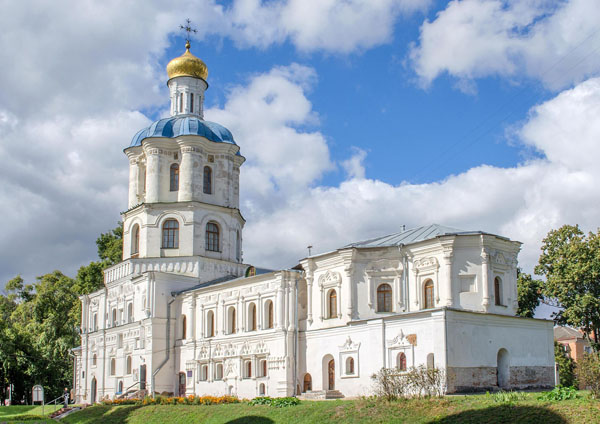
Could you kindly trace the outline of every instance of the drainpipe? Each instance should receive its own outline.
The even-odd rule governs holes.
[[[171,305],[177,298],[173,297],[174,293],[171,294],[172,299],[167,302],[167,316],[166,339],[166,354],[165,358],[152,374],[151,380],[151,384],[152,396],[154,399],[155,395],[155,378],[157,374],[168,361],[170,357],[170,352],[171,348],[170,343],[170,333]]]
[[[299,395],[296,390],[298,385],[297,376],[297,369],[298,347],[299,344],[298,339],[299,335],[298,304],[298,277],[296,274],[295,279],[295,297],[294,295],[295,300],[294,304],[295,326],[294,353],[295,351],[294,358],[294,372],[293,376],[294,386],[294,394],[295,396]]]

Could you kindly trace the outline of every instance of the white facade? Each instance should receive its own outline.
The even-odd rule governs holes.
[[[552,322],[516,317],[517,301],[516,268],[520,243],[481,231],[466,232],[433,224],[302,259],[293,270],[264,271],[242,263],[242,229],[245,222],[239,210],[239,169],[244,160],[227,129],[202,120],[202,103],[207,84],[202,78],[179,76],[169,79],[173,118],[159,121],[136,135],[130,147],[124,150],[130,162],[129,208],[124,214],[123,262],[105,270],[105,288],[82,298],[82,348],[76,351],[76,401],[88,403],[143,389],[148,393],[234,395],[249,398],[261,395],[284,396],[335,390],[346,396],[369,395],[372,391],[371,376],[383,367],[433,366],[446,370],[448,392],[505,388],[546,387],[554,383]]]

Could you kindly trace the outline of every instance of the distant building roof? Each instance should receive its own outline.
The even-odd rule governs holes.
[[[554,339],[557,340],[583,339],[584,337],[583,333],[576,329],[568,327],[562,326],[554,327]]]
[[[467,231],[451,227],[444,226],[437,224],[430,224],[432,225],[418,227],[387,235],[371,239],[348,244],[343,248],[356,247],[362,248],[375,247],[381,247],[405,245],[432,239],[442,236],[449,235],[468,235],[487,234],[506,239],[506,237],[503,237],[481,231]]]

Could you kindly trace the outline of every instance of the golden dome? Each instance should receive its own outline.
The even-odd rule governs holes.
[[[207,66],[202,60],[190,53],[190,43],[186,42],[186,52],[182,55],[171,60],[168,64],[166,68],[169,79],[181,76],[187,76],[200,78],[206,81],[208,73]]]

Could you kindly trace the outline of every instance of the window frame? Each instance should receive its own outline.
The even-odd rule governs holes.
[[[423,285],[423,303],[424,309],[430,309],[435,308],[435,297],[434,290],[435,284],[432,279],[427,279]]]
[[[220,252],[220,228],[218,224],[214,221],[210,221],[206,224],[205,231],[205,250],[213,252]]]
[[[209,195],[213,194],[213,177],[212,179],[213,174],[212,169],[210,166],[206,165],[203,169],[203,194],[209,194]]]
[[[327,319],[331,319],[338,318],[337,303],[337,292],[335,288],[333,288],[328,291],[327,296]]]
[[[377,308],[376,312],[381,313],[389,312],[393,312],[393,290],[390,284],[386,283],[382,283],[377,286],[376,292],[377,298]]]
[[[168,218],[163,222],[161,236],[162,234],[161,249],[179,249],[179,221],[174,218]]]
[[[179,165],[178,163],[174,163],[170,166],[169,170],[170,192],[175,192],[179,190],[179,182],[180,170]]]

